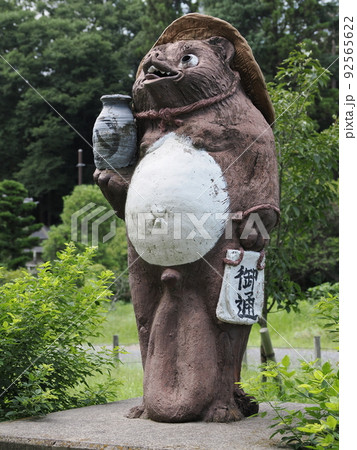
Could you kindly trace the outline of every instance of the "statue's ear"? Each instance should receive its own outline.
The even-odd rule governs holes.
[[[217,36],[213,36],[205,41],[210,45],[215,46],[220,48],[223,54],[224,59],[225,59],[229,64],[232,59],[234,55],[235,51],[233,44],[225,38]]]

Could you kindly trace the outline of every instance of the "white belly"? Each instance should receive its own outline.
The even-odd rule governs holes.
[[[194,262],[211,250],[223,233],[228,218],[229,202],[226,183],[220,167],[206,151],[195,149],[189,139],[170,133],[153,144],[135,170],[128,192],[125,216],[129,238],[139,255],[146,261],[154,265],[171,266]]]

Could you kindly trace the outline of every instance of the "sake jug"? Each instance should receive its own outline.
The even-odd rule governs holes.
[[[135,163],[136,157],[136,144],[137,140],[136,133],[136,125],[129,104],[132,98],[127,95],[116,94],[112,95],[104,95],[99,99],[103,102],[103,107],[101,112],[97,118],[93,130],[93,149],[95,166],[99,169],[113,169],[126,167]]]

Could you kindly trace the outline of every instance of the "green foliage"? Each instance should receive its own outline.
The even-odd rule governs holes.
[[[326,284],[309,289],[308,292],[309,296],[313,298],[319,296],[320,300],[315,306],[315,308],[317,311],[316,316],[323,322],[323,326],[333,337],[333,342],[338,342],[339,338],[339,317],[338,284],[330,286],[327,282]]]
[[[128,18],[128,9],[133,3],[142,4],[140,0],[117,0],[106,2],[100,0],[80,1],[47,1],[19,2],[11,0],[0,4],[0,26],[3,38],[0,42],[0,53],[3,57],[0,66],[0,92],[2,100],[0,107],[0,152],[3,156],[0,171],[0,180],[10,175],[25,184],[31,195],[37,198],[50,220],[57,219],[56,203],[64,195],[70,192],[77,180],[76,165],[77,149],[83,147],[84,162],[87,166],[83,178],[89,183],[94,168],[91,143],[93,123],[101,108],[100,98],[103,94],[120,93],[129,94],[136,67],[128,51],[128,44],[132,37],[132,23],[135,31],[137,17]]]
[[[103,350],[99,352],[84,346],[92,337],[98,335],[98,328],[104,319],[105,303],[109,302],[110,292],[107,287],[114,277],[110,271],[104,271],[97,277],[88,275],[94,250],[89,248],[82,254],[77,253],[73,244],[57,255],[59,259],[52,263],[48,262],[40,267],[36,277],[25,272],[22,277],[0,286],[0,332],[1,348],[0,371],[0,418],[4,420],[34,415],[41,415],[53,411],[86,405],[104,401],[112,398],[113,384],[99,386],[98,390],[93,386],[88,392],[87,378],[103,372],[104,368],[110,366],[110,352]],[[84,383],[85,390],[72,392],[80,383]]]
[[[9,269],[15,269],[23,265],[33,257],[30,251],[24,252],[25,248],[29,250],[38,243],[38,238],[30,236],[32,232],[36,231],[41,228],[41,224],[35,223],[35,218],[31,215],[36,205],[33,201],[26,200],[28,196],[27,190],[21,183],[11,180],[5,180],[0,183],[0,264],[4,265]]]
[[[51,227],[48,238],[43,245],[43,258],[50,260],[54,260],[58,251],[64,249],[67,242],[73,242],[76,247],[82,251],[90,244],[98,247],[93,261],[100,266],[114,271],[117,275],[111,286],[111,290],[114,294],[113,301],[121,300],[130,301],[130,293],[127,269],[127,249],[126,230],[124,222],[117,217],[98,187],[94,185],[81,185],[75,187],[72,193],[63,199],[63,210],[61,214],[62,223]],[[97,230],[93,229],[94,223],[107,213],[114,213],[101,223]],[[105,236],[114,230],[115,234],[111,239],[105,242]],[[82,229],[90,214],[96,212],[87,222],[88,230]],[[92,206],[78,216],[78,211],[88,206]],[[93,244],[93,238],[97,240]]]
[[[144,2],[139,2],[140,8],[140,12],[136,9],[136,13],[141,13],[137,21],[138,27],[137,32],[129,44],[129,51],[137,57],[137,65],[150,48],[151,48],[163,31],[170,23],[184,14],[198,11],[199,1],[191,0],[186,1],[170,0],[147,0]],[[137,3],[133,2],[136,6],[138,8]]]
[[[244,383],[239,383],[249,394],[254,396],[258,402],[268,402],[276,414],[275,423],[270,428],[279,427],[271,436],[278,434],[283,435],[282,442],[292,448],[310,448],[321,450],[325,448],[338,449],[338,414],[339,410],[338,395],[339,390],[338,381],[338,373],[328,361],[319,370],[315,367],[314,362],[308,363],[302,362],[300,371],[290,370],[290,358],[286,355],[280,363],[271,362],[259,373]],[[282,402],[301,402],[307,405],[297,410],[290,410]]]
[[[339,419],[338,415],[339,411],[338,395],[339,391],[339,372],[327,361],[321,368],[317,368],[315,362],[302,362],[300,371],[291,370],[289,357],[285,356],[280,363],[269,362],[260,373],[240,385],[259,402],[269,402],[276,414],[274,427],[279,427],[272,435],[281,434],[283,442],[293,448],[310,448],[318,450],[329,449],[338,449],[339,436],[338,431]],[[316,313],[325,323],[331,333],[338,334],[338,295],[330,294],[326,297],[322,297],[315,307]],[[290,401],[300,402],[309,404],[298,410],[289,410],[281,403]],[[321,290],[325,290],[325,285]]]
[[[58,251],[64,249],[67,242],[74,240],[76,247],[82,250],[92,243],[93,222],[113,210],[97,186],[93,185],[81,185],[75,187],[72,193],[63,199],[63,210],[61,214],[62,223],[56,226],[51,227],[48,238],[44,243],[44,258],[50,260],[55,259]],[[126,234],[124,222],[117,218],[114,213],[109,218],[101,223],[98,229],[98,236],[94,230],[94,235],[98,240],[98,249],[94,257],[94,261],[120,274],[127,270],[127,251]],[[94,217],[88,221],[88,228],[87,233],[82,227],[85,218],[96,210],[98,210]],[[108,241],[103,243],[105,235],[109,233],[114,222],[115,229],[115,236]],[[93,204],[90,208],[82,213],[75,219],[76,213],[87,206]]]
[[[336,46],[338,42],[338,1],[332,0],[326,2],[321,0],[241,0],[237,2],[233,0],[201,0],[204,12],[226,20],[236,27],[251,46],[253,53],[267,80],[271,81],[277,73],[277,69],[297,44],[305,41],[309,48],[313,53],[313,57],[317,59],[326,67],[331,66],[332,76],[332,81],[328,89],[324,89],[324,102],[316,101],[313,114],[323,130],[331,124],[333,114],[338,114],[338,89],[332,89],[338,80],[338,64],[333,64],[337,57]]]
[[[22,268],[10,271],[11,270],[7,270],[3,267],[0,267],[0,285],[8,283],[16,279],[26,276],[27,272],[28,272],[26,269]]]
[[[284,309],[296,308],[301,294],[301,288],[310,287],[303,283],[298,284],[299,276],[294,279],[293,275],[305,272],[306,278],[322,282],[327,281],[326,273],[333,272],[336,267],[337,235],[330,236],[331,229],[336,232],[333,227],[328,227],[326,217],[331,216],[330,221],[336,221],[335,205],[338,199],[338,185],[336,179],[338,164],[338,122],[321,132],[316,131],[316,123],[309,117],[308,110],[319,93],[319,89],[328,81],[328,73],[302,44],[299,49],[293,51],[278,71],[275,82],[269,84],[269,91],[276,111],[275,134],[279,168],[281,200],[280,205],[282,213],[280,222],[272,234],[269,250],[269,263],[267,267],[267,276],[266,291],[270,301],[270,310],[275,303]],[[330,246],[327,250],[332,256],[322,259],[328,242]]]

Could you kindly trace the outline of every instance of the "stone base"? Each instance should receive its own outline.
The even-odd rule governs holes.
[[[35,450],[84,449],[127,450],[200,449],[208,450],[227,449],[258,450],[279,448],[279,436],[269,439],[273,431],[269,426],[273,423],[274,411],[266,404],[260,405],[260,412],[267,411],[265,418],[259,417],[246,418],[241,421],[226,424],[197,422],[172,424],[168,423],[159,423],[143,419],[129,419],[125,416],[131,408],[140,404],[142,399],[138,398],[102,405],[92,406],[53,413],[41,418],[32,418],[0,423],[0,450]],[[289,409],[299,409],[305,405],[299,404],[288,404]]]

